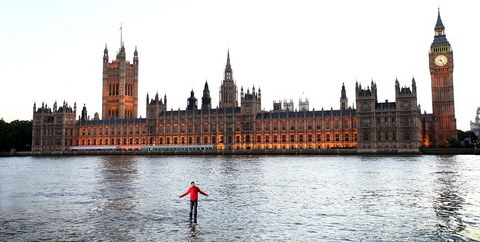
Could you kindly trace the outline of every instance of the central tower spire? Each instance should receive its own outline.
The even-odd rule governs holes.
[[[227,52],[227,63],[225,68],[224,79],[226,81],[232,81],[233,83],[233,74],[232,69],[230,64],[230,60],[229,49]]]
[[[236,107],[238,106],[238,102],[237,95],[238,97],[237,87],[234,81],[233,76],[233,72],[231,67],[230,60],[229,49],[227,52],[227,61],[224,73],[224,79],[222,82],[220,89],[220,98],[219,107],[222,108],[229,108]]]
[[[123,31],[122,27],[123,29],[123,25],[121,22],[120,33],[120,47],[124,46],[123,45],[123,41],[122,36],[123,38],[122,34],[123,36]]]

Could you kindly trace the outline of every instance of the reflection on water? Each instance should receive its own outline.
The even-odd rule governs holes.
[[[463,194],[462,187],[463,179],[460,172],[458,169],[458,162],[455,157],[440,157],[437,162],[437,170],[434,174],[434,179],[435,189],[438,194],[435,198],[433,207],[436,215],[439,219],[439,220],[436,226],[438,235],[442,236],[447,235],[446,237],[454,236],[455,239],[463,239],[460,234],[466,227],[462,220],[461,209],[462,211],[462,206],[465,200],[462,196]]]
[[[188,241],[193,241],[197,238],[197,234],[196,227],[194,224],[190,224],[190,239],[189,237]]]
[[[14,241],[35,240],[107,240],[204,241],[325,240],[374,240],[399,241],[480,240],[480,159],[474,156],[363,157],[351,156],[263,157],[183,157],[102,156],[98,157],[42,157],[0,158],[0,240]],[[197,226],[188,223],[189,200],[177,198],[188,188],[193,179],[209,196],[200,196]]]
[[[131,233],[130,229],[134,226],[132,223],[136,218],[135,211],[137,206],[138,200],[136,181],[138,174],[135,157],[129,156],[124,157],[110,156],[100,157],[98,176],[97,192],[94,193],[94,199],[97,207],[92,209],[92,218],[94,222],[94,229],[95,227],[94,237],[99,237],[96,235],[112,235],[107,238],[117,240],[132,239],[136,238]]]

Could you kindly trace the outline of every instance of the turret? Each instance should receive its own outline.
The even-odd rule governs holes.
[[[210,93],[207,81],[206,80],[204,87],[202,100],[202,104],[201,109],[204,110],[211,109],[211,100]]]
[[[309,111],[309,102],[308,98],[305,97],[304,99],[300,98],[299,99],[299,111]]]
[[[136,45],[135,48],[133,61],[134,65],[138,65],[138,53]]]
[[[395,80],[395,93],[397,101],[398,101],[398,98],[403,97],[416,97],[416,83],[414,77],[412,80],[412,86],[411,88],[406,86],[402,87],[401,88],[398,80]]]
[[[106,43],[105,45],[104,53],[103,58],[103,62],[105,66],[108,62],[109,60],[107,45]]]
[[[166,107],[165,100],[159,99],[158,92],[157,92],[154,99],[149,99],[149,95],[147,93],[147,101],[146,110],[147,118],[149,119],[153,119],[158,117],[162,112],[166,111]],[[165,97],[163,98],[166,98],[166,94]]]
[[[81,115],[81,120],[86,120],[88,119],[86,105],[84,104]]]
[[[196,110],[197,108],[197,100],[194,96],[194,92],[192,88],[191,95],[187,100],[187,108],[185,109],[190,110]]]
[[[371,86],[372,87],[368,86],[368,87],[364,89],[361,84],[356,83],[356,95],[357,99],[363,97],[370,97],[374,98],[375,102],[377,99],[377,90],[375,82],[372,79]],[[358,108],[358,105],[357,106]]]
[[[346,93],[346,91],[344,83],[342,83],[341,95],[340,100],[340,109],[347,109],[348,107],[348,99]]]
[[[254,88],[253,86],[251,94],[249,88],[247,88],[247,92],[243,94],[243,89],[242,87],[241,100],[241,110],[243,114],[247,114],[252,115],[257,113],[261,111],[261,98],[259,94],[255,91],[255,86]]]
[[[375,105],[377,102],[377,90],[375,82],[374,83],[372,79],[371,86],[372,87],[368,86],[367,88],[363,88],[362,85],[357,82],[355,90],[356,94],[356,104],[357,112],[360,111],[364,112],[373,111],[375,110]]]
[[[416,82],[414,76],[412,79],[412,91],[415,95],[417,93]]]

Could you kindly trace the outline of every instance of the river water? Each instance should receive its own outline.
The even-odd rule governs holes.
[[[81,157],[22,157],[0,158],[0,240],[14,241],[23,240],[140,240],[169,241],[238,241],[293,240],[297,241],[374,240],[400,241],[409,240],[480,240],[480,156],[408,156],[404,157],[332,156],[261,156],[257,157],[239,156],[229,157],[201,156],[195,157],[173,156],[85,156]],[[191,181],[195,182],[209,197],[199,196],[198,225],[190,225],[188,220],[189,206],[188,197],[177,198],[188,189]]]

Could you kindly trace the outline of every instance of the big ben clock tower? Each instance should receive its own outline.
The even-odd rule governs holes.
[[[456,128],[456,123],[454,103],[453,67],[454,69],[453,58],[453,52],[445,34],[445,29],[440,16],[440,11],[438,11],[438,15],[436,25],[434,29],[435,33],[434,39],[431,45],[429,56],[429,64],[431,76],[432,100],[434,135],[434,146],[439,147],[448,145],[448,139],[457,139]]]

